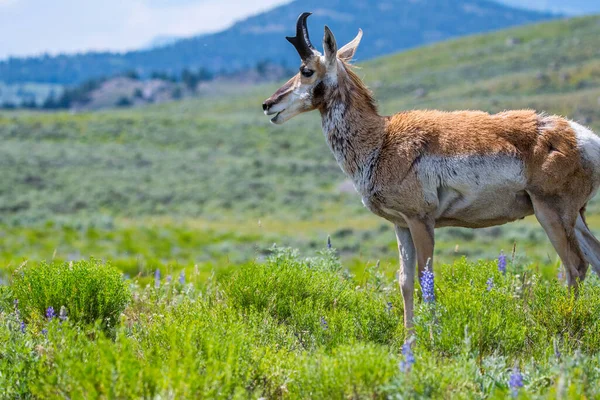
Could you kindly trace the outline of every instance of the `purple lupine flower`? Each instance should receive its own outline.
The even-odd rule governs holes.
[[[67,318],[67,312],[66,307],[62,306],[61,306],[59,314],[59,318],[61,321],[62,322],[66,320]]]
[[[423,296],[423,301],[426,303],[435,303],[434,282],[434,275],[428,265],[426,269],[423,272],[421,279],[421,285]]]
[[[160,288],[160,282],[161,274],[159,269],[156,269],[154,276],[155,280],[155,288]]]
[[[48,330],[44,328],[45,329],[42,329],[41,333],[45,336],[47,335],[48,331]]]
[[[26,329],[26,325],[24,321],[21,321],[20,324],[20,329],[22,333],[25,333]]]
[[[172,280],[172,276],[171,275],[167,275],[166,280],[168,284],[170,284]]]
[[[492,290],[494,286],[494,284],[493,277],[490,277],[487,281],[486,283],[488,292]]]
[[[331,249],[332,248],[331,239],[331,238],[328,234],[327,241],[327,249]]]
[[[185,285],[185,273],[186,272],[182,271],[179,276],[179,279],[178,280],[181,285]]]
[[[414,363],[415,363],[415,359],[414,355],[412,351],[411,345],[409,342],[405,342],[402,347],[402,355],[404,356],[404,360],[403,360],[399,363],[399,367],[401,371],[405,373],[409,371]]]
[[[328,324],[326,320],[322,315],[320,318],[320,323],[323,329],[323,330],[327,330],[328,328]]]
[[[46,313],[46,318],[50,320],[57,316],[56,315],[53,307],[51,306],[47,308]]]
[[[559,347],[558,341],[557,341],[555,337],[553,345],[554,350],[554,354],[557,359],[560,359],[561,357],[561,353]]]
[[[388,313],[392,311],[393,306],[392,302],[387,302],[385,309]]]
[[[507,263],[506,261],[506,257],[503,251],[501,251],[499,256],[498,257],[498,262],[497,260],[498,265],[498,269],[502,274],[506,274],[506,267]]]
[[[519,388],[523,387],[524,385],[523,381],[523,377],[517,365],[515,365],[510,376],[509,381],[509,386],[510,386],[513,397],[516,397],[518,394]]]

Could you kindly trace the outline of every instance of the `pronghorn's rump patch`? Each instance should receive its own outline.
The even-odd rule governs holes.
[[[593,178],[596,183],[600,183],[600,138],[589,129],[575,122],[571,122],[569,123],[575,134],[578,148],[580,152],[584,168],[591,170]]]

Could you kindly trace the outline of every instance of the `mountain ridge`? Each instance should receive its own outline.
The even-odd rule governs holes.
[[[205,68],[214,72],[241,70],[266,60],[288,66],[296,66],[298,57],[283,37],[294,33],[295,19],[301,11],[311,10],[314,14],[309,20],[309,28],[316,46],[320,47],[320,39],[323,25],[329,24],[340,43],[351,40],[360,27],[366,33],[363,42],[362,59],[369,59],[441,40],[557,18],[555,14],[518,9],[485,0],[386,0],[378,2],[375,6],[364,0],[331,0],[325,5],[319,0],[306,0],[288,3],[239,21],[226,30],[216,33],[179,40],[175,43],[157,48],[121,53],[90,53],[74,55],[45,56],[34,58],[15,58],[0,62],[0,80],[8,83],[35,82],[66,84],[75,84],[94,77],[113,75],[128,70],[134,70],[144,77],[156,71],[178,72],[185,68]]]
[[[595,13],[600,13],[600,2],[596,2],[596,4],[588,0],[569,0],[568,3],[563,0],[497,0],[500,2],[510,6],[536,10],[570,14],[571,15],[581,15]]]

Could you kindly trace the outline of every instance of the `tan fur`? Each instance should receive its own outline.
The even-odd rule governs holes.
[[[389,118],[385,134],[385,152],[389,152],[391,157],[398,155],[409,162],[424,154],[438,155],[442,156],[506,154],[515,156],[523,160],[527,169],[527,175],[533,190],[542,195],[555,195],[568,190],[580,191],[583,197],[591,193],[590,173],[583,168],[574,132],[565,119],[554,116],[542,116],[531,110],[508,111],[493,115],[479,111],[466,111],[446,112],[429,110],[399,113]]]

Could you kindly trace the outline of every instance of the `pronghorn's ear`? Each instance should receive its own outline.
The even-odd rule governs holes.
[[[323,45],[325,57],[325,60],[328,65],[334,65],[336,61],[337,57],[337,46],[335,38],[328,26],[325,26],[325,32],[323,41]]]
[[[346,62],[350,62],[353,58],[359,45],[363,35],[362,29],[359,29],[357,36],[350,42],[343,46],[337,53],[338,58]]]

